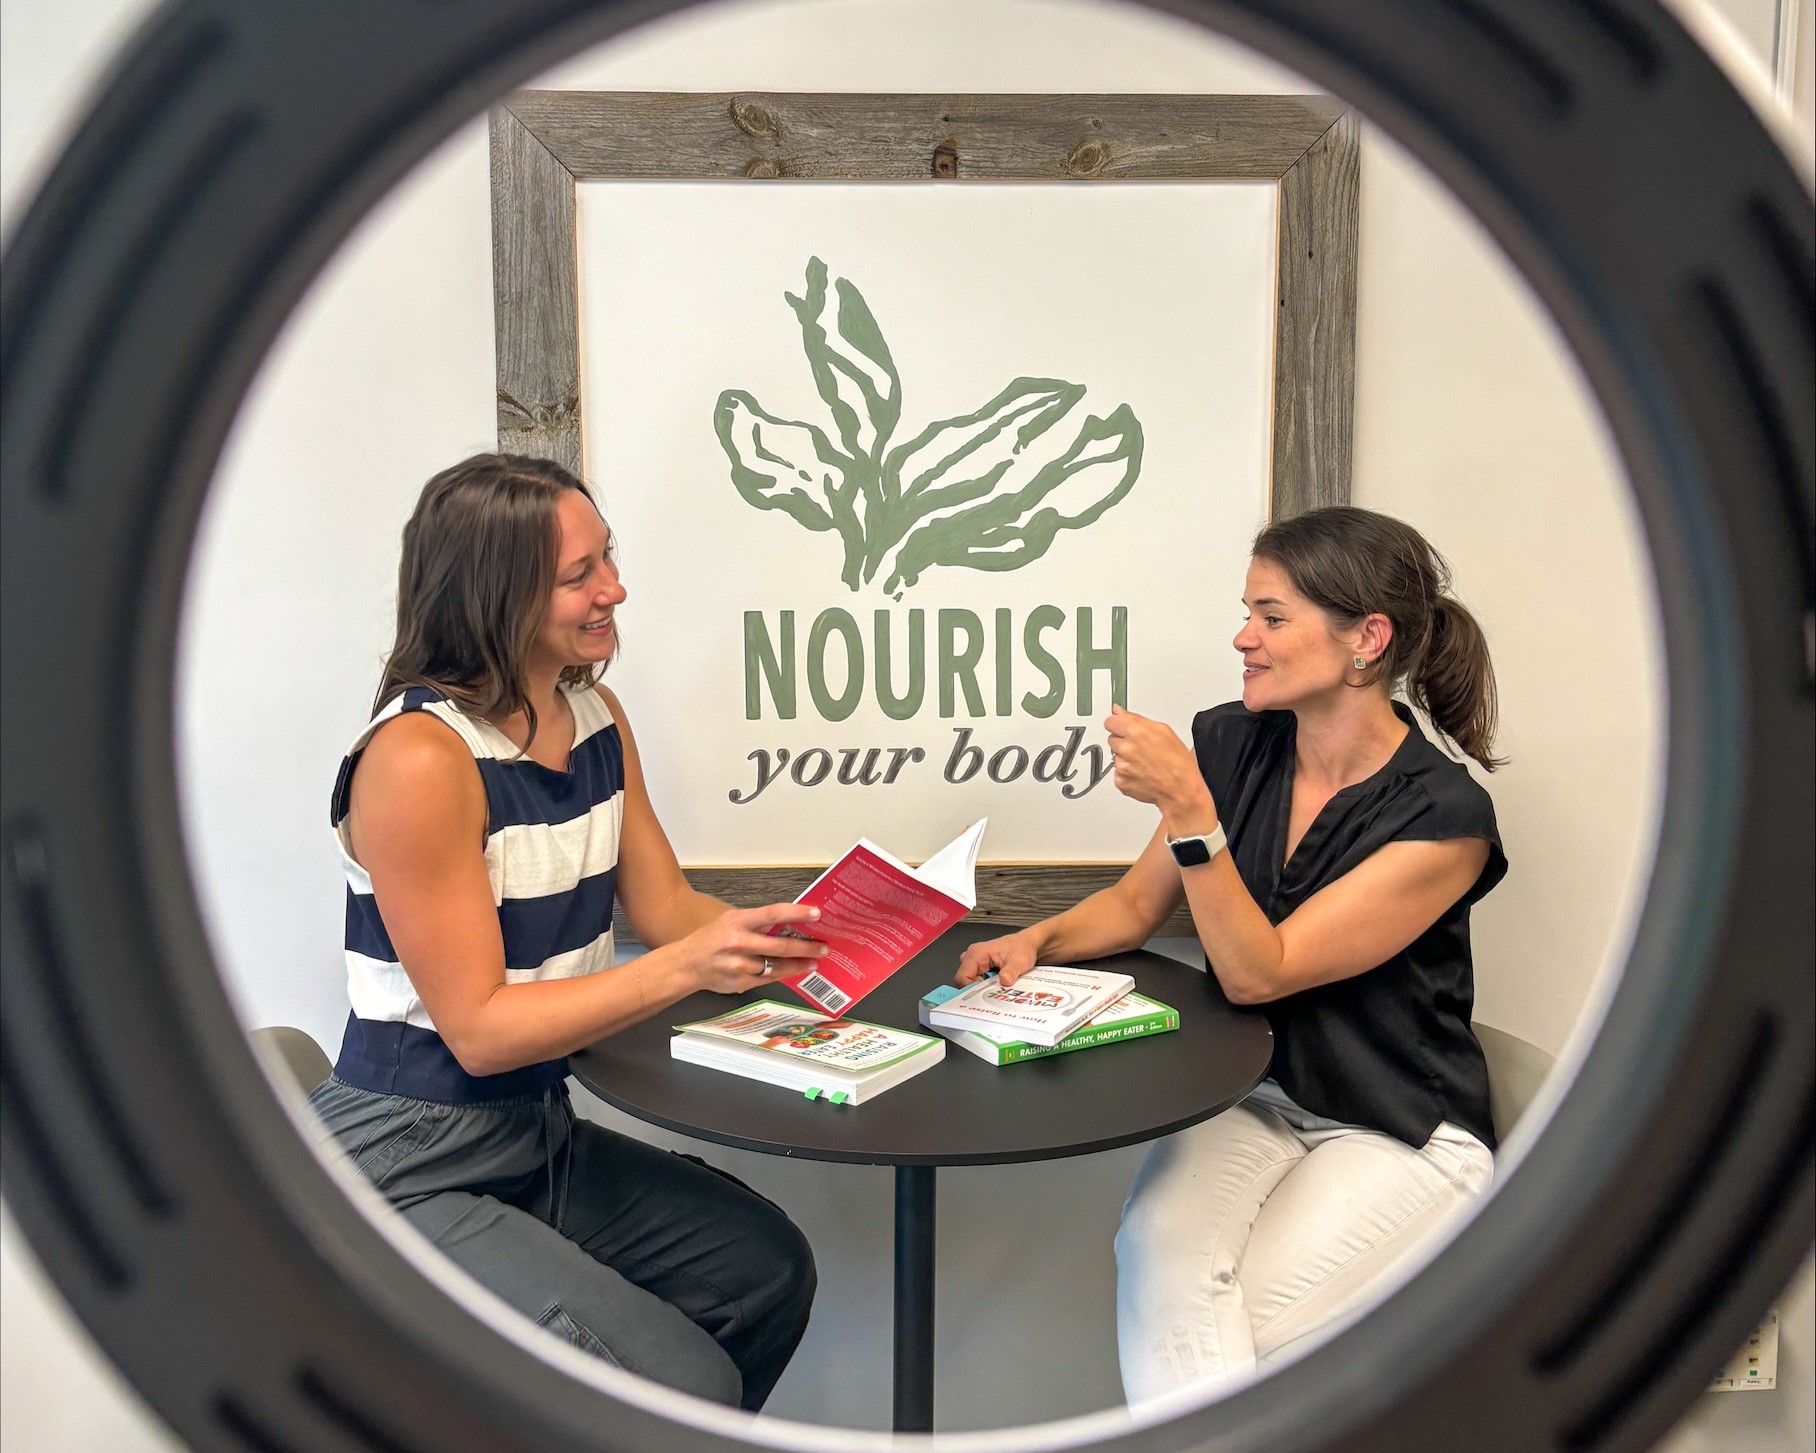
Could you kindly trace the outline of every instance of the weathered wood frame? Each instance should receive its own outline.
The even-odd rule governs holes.
[[[1277,517],[1349,499],[1354,387],[1359,131],[1355,116],[1329,97],[1236,95],[909,95],[524,91],[495,107],[490,116],[498,441],[500,449],[551,458],[579,471],[581,454],[575,183],[594,180],[1021,181],[1264,180],[1279,186],[1270,511]],[[1069,906],[1120,876],[1122,864],[980,864],[978,918],[1025,923]],[[792,898],[816,875],[812,867],[692,868],[688,876],[702,890],[744,905]],[[1185,936],[1193,931],[1183,910],[1162,931]]]

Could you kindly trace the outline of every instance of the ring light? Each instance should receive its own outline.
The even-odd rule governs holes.
[[[131,1381],[193,1447],[226,1450],[725,1450],[757,1444],[880,1448],[883,1436],[748,1420],[604,1368],[577,1375],[456,1303],[366,1218],[305,1146],[269,1090],[215,975],[179,838],[171,696],[179,598],[201,504],[233,415],[287,312],[358,219],[432,147],[489,103],[570,53],[677,5],[656,0],[315,0],[306,6],[191,0],[167,5],[139,36],[18,230],[0,279],[0,579],[5,697],[0,710],[0,850],[5,966],[0,1048],[6,1196],[59,1289]],[[1559,319],[1609,419],[1635,490],[1659,585],[1669,682],[1668,780],[1657,856],[1630,959],[1584,1067],[1516,1172],[1423,1274],[1294,1368],[1158,1422],[1115,1415],[949,1440],[954,1447],[1375,1453],[1418,1448],[1639,1450],[1652,1446],[1806,1254],[1812,1224],[1813,670],[1813,227],[1810,195],[1757,117],[1674,17],[1641,0],[1224,0],[1171,0],[1161,7],[1227,31],[1353,102],[1425,161],[1484,222]]]

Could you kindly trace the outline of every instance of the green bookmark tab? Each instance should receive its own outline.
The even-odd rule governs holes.
[[[843,1104],[848,1098],[847,1092],[839,1091],[831,1094],[829,1098],[832,1104]]]
[[[808,1089],[804,1093],[804,1098],[811,1101],[819,1097],[822,1092],[819,1087],[813,1087]]]

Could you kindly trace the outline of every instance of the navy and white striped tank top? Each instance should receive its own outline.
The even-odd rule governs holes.
[[[384,708],[355,740],[340,767],[330,810],[347,881],[345,955],[352,1008],[335,1073],[343,1082],[369,1090],[447,1103],[478,1103],[534,1094],[566,1077],[565,1058],[481,1078],[467,1074],[441,1039],[398,959],[378,910],[369,876],[349,853],[346,828],[353,774],[373,732],[405,711],[426,711],[451,728],[472,752],[484,785],[488,816],[484,856],[502,933],[506,981],[512,984],[590,974],[612,967],[612,917],[624,794],[622,736],[603,699],[590,687],[562,687],[575,721],[575,738],[566,772],[524,758],[503,732],[427,689],[410,688]]]

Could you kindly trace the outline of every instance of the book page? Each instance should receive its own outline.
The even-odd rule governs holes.
[[[914,874],[917,878],[962,903],[968,911],[976,907],[975,868],[988,818],[983,818],[974,824],[957,838],[926,860]]]

